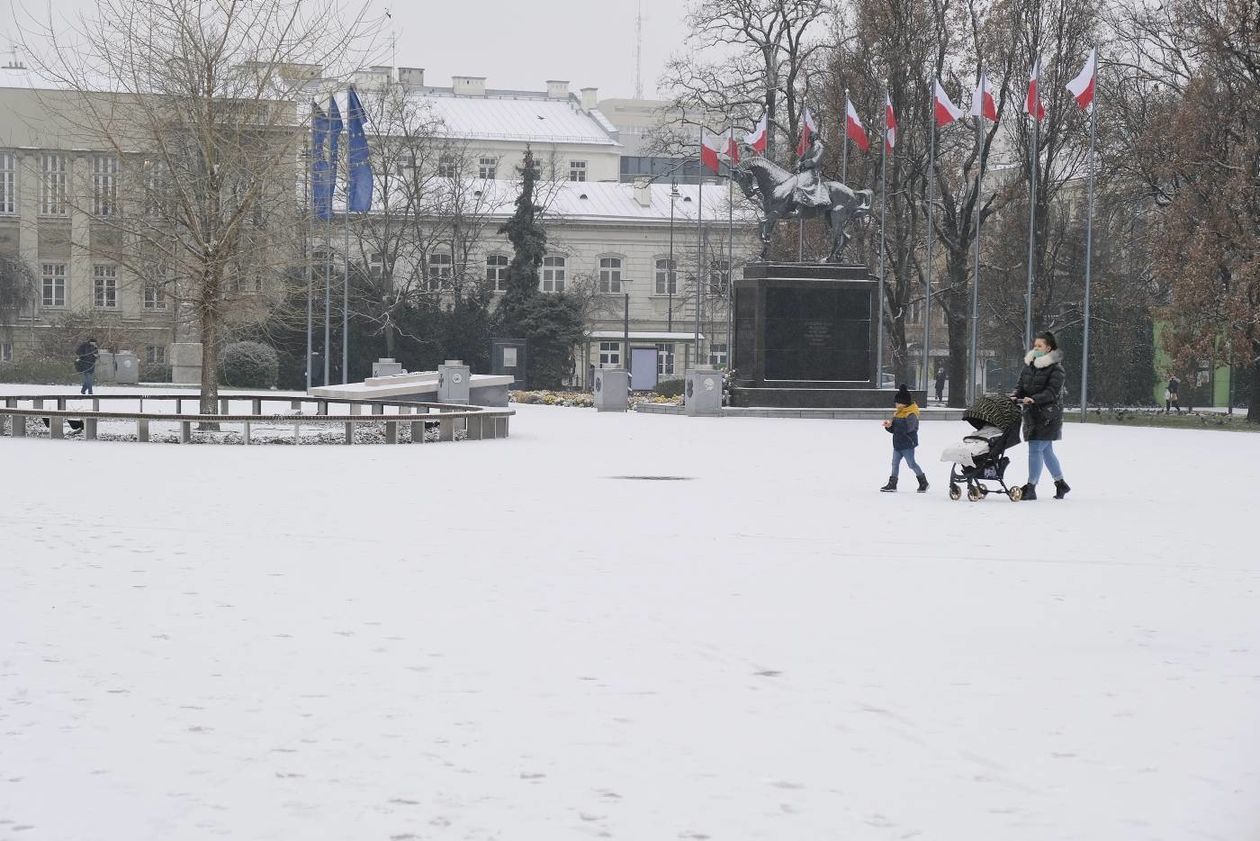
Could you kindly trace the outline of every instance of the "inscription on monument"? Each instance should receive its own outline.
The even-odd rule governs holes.
[[[865,381],[869,379],[869,294],[863,290],[838,288],[809,289],[788,287],[766,289],[765,346],[765,379],[770,380],[833,381]]]

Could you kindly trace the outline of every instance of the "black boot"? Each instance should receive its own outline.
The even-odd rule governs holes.
[[[1055,499],[1063,499],[1071,489],[1069,485],[1063,479],[1059,479],[1054,482],[1056,490]]]
[[[882,492],[896,492],[898,481],[897,477],[890,477],[887,484],[879,489]]]
[[[929,487],[928,481],[925,474],[918,474],[918,486],[917,493],[923,493],[927,491]]]
[[[1032,484],[1025,484],[1022,488],[1022,495],[1021,499],[1024,501],[1029,501],[1036,500],[1036,486]]]

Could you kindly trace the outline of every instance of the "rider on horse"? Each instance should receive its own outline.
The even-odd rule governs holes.
[[[813,133],[810,138],[809,148],[799,161],[797,167],[798,174],[791,198],[798,208],[830,206],[830,197],[820,175],[820,170],[824,147],[817,134]]]

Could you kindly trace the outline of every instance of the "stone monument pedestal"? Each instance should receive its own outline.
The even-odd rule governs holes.
[[[743,278],[735,281],[734,348],[731,405],[738,407],[789,408],[891,408],[894,390],[878,387],[875,369],[875,346],[877,330],[877,282],[865,267],[831,264],[757,263],[746,266]],[[925,406],[925,393],[915,392],[916,399]]]

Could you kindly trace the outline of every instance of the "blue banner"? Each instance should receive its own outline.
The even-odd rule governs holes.
[[[332,171],[328,160],[325,155],[325,146],[329,129],[329,119],[316,103],[312,103],[311,171],[310,176],[312,208],[316,218],[327,221],[332,218]]]
[[[348,92],[348,146],[347,163],[348,171],[347,188],[348,210],[354,212],[367,212],[371,206],[373,190],[373,174],[370,162],[370,151],[364,128],[364,110],[356,90],[352,87]]]

